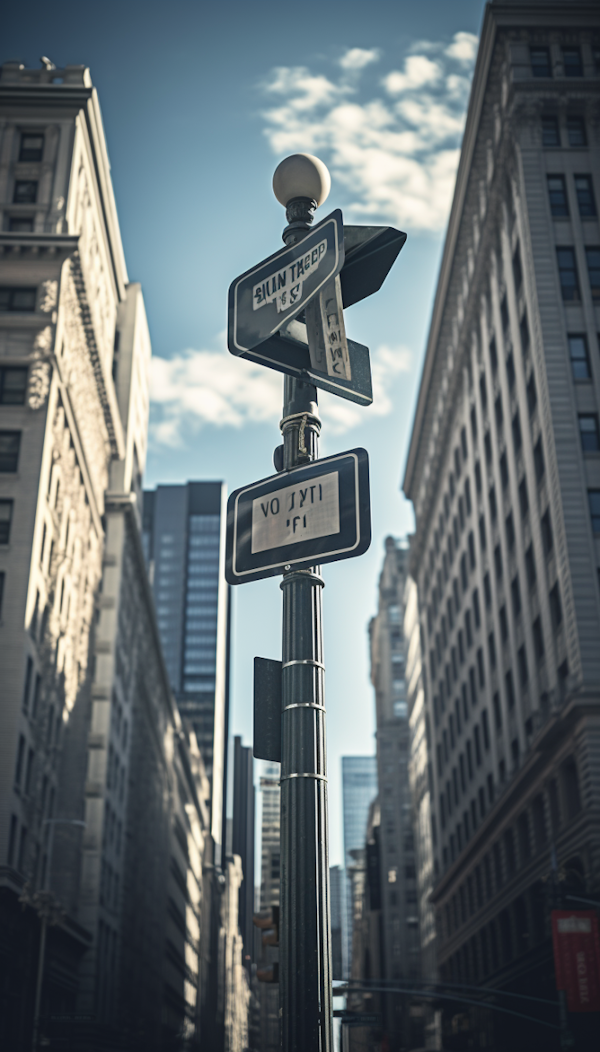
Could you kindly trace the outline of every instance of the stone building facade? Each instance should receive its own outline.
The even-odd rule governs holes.
[[[0,628],[2,699],[0,746],[0,1044],[15,1049],[31,1047],[35,983],[40,947],[39,893],[50,895],[53,909],[44,962],[39,1039],[98,1048],[194,1048],[214,1024],[219,936],[224,924],[221,878],[214,866],[206,774],[194,735],[181,719],[170,689],[144,563],[141,539],[141,482],[146,452],[150,343],[140,287],[127,278],[98,99],[84,66],[30,70],[14,62],[0,68],[0,574],[4,586]]]
[[[599,158],[600,15],[596,3],[517,3],[493,1],[486,10],[403,487],[415,507],[416,531],[411,550],[411,572],[418,589],[425,717],[430,729],[429,775],[437,954],[441,979],[555,998],[549,913],[553,900],[576,906],[570,895],[597,899],[600,888],[599,768],[600,758],[600,564],[599,311],[600,297]],[[540,1029],[521,1021],[517,1032],[506,1015],[491,1013],[485,1038],[492,1047],[529,1047]]]

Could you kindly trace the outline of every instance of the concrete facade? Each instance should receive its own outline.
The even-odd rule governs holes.
[[[600,274],[598,94],[600,72],[598,7],[591,3],[492,3],[486,10],[404,482],[417,514],[410,569],[418,589],[425,733],[428,729],[429,797],[438,965],[442,979],[555,997],[549,907],[570,894],[597,897],[600,886],[600,791],[599,534],[600,466],[597,422],[600,403],[599,332]],[[484,1028],[491,1047],[528,1047],[538,1031],[523,1023],[517,1033],[501,1014],[490,1014]]]

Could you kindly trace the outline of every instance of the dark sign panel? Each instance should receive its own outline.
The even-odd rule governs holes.
[[[600,1012],[600,944],[597,914],[592,910],[552,910],[552,923],[556,984],[557,989],[566,991],[568,1012]]]
[[[307,302],[341,271],[344,261],[344,243],[341,210],[336,210],[294,246],[280,250],[235,280],[229,288],[228,347],[232,354],[243,355],[276,333],[305,307]]]
[[[333,376],[312,368],[305,323],[293,319],[284,329],[242,356],[254,362],[294,376],[323,390],[362,405],[370,405],[373,399],[369,348],[348,338],[347,342],[351,373],[351,381]]]
[[[226,578],[231,585],[282,574],[285,567],[302,569],[363,554],[369,548],[371,536],[368,455],[364,448],[350,451],[283,472],[235,491],[229,496],[227,523]]]

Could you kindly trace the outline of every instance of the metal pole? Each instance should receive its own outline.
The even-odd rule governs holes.
[[[318,568],[301,571],[286,569],[281,585],[283,593],[281,816],[281,875],[279,972],[281,1045],[283,1052],[332,1052],[331,936],[330,927],[324,679],[321,594],[324,585]],[[285,376],[283,418],[280,425],[283,436],[283,467],[285,471],[317,458],[320,427],[315,386]],[[296,199],[287,208],[289,226],[284,233],[286,244],[292,244],[305,234],[312,220],[313,202]]]

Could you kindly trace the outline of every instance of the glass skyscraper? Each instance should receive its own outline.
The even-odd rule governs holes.
[[[210,780],[212,799],[212,834],[217,843],[223,843],[224,791],[226,772],[229,677],[229,592],[224,577],[226,488],[223,482],[189,482],[181,485],[159,485],[155,491],[144,492],[143,521],[143,541],[150,582],[153,590],[158,624],[167,670],[180,712],[192,724]]]
[[[350,851],[365,848],[367,825],[370,805],[378,793],[377,760],[376,756],[351,756],[342,758],[343,823],[344,829],[344,855],[346,874],[355,861]],[[352,940],[352,892],[348,884],[346,899],[347,923],[343,938],[343,966],[345,973],[349,974]]]

